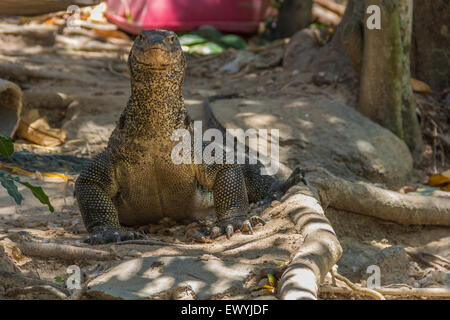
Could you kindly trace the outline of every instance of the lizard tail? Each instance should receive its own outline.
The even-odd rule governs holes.
[[[210,106],[210,102],[211,102],[222,99],[230,99],[235,98],[239,96],[236,92],[232,94],[215,95],[206,98],[203,103],[203,109],[205,116],[207,127],[220,130],[224,135],[226,131],[226,130],[224,126],[219,122],[213,113],[211,108]]]

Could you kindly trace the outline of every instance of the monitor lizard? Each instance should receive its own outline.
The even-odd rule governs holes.
[[[257,224],[266,224],[258,215],[249,216],[249,204],[273,199],[304,178],[298,167],[286,181],[279,181],[276,177],[259,174],[262,164],[190,163],[175,164],[171,156],[172,150],[176,142],[171,139],[174,130],[185,129],[192,131],[192,122],[185,108],[182,92],[186,64],[186,60],[176,34],[166,30],[143,30],[135,39],[128,60],[131,82],[131,93],[128,103],[123,111],[104,151],[95,156],[83,169],[75,183],[75,195],[89,236],[86,241],[92,244],[115,242],[135,239],[137,234],[127,230],[123,227],[143,225],[168,217],[177,220],[196,217],[201,212],[213,207],[218,220],[217,225],[209,231],[212,238],[224,233],[229,239],[236,230],[251,234]],[[192,155],[202,151],[194,148]],[[202,142],[201,149],[208,145]]]

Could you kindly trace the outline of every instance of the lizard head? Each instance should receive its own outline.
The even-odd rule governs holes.
[[[142,30],[134,41],[130,54],[129,61],[129,66],[131,73],[151,72],[176,71],[184,71],[185,65],[185,59],[178,39],[175,33],[171,31],[161,30]]]

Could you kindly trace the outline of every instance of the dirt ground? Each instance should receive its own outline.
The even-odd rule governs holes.
[[[19,138],[15,141],[17,149],[39,152],[55,152],[90,157],[103,149],[128,98],[130,89],[126,61],[131,42],[126,40],[103,38],[85,30],[62,34],[60,30],[37,28],[28,32],[8,31],[2,26],[0,34],[0,76],[18,84],[23,90],[23,114],[34,108],[47,118],[52,127],[67,130],[67,141],[60,146],[43,148]],[[356,94],[338,83],[318,85],[313,74],[302,74],[282,68],[282,60],[287,41],[279,41],[264,49],[254,48],[241,52],[230,50],[217,56],[188,56],[188,66],[184,89],[185,101],[194,118],[201,116],[199,107],[204,97],[221,93],[238,93],[246,99],[274,99],[289,100],[305,97],[322,97],[355,106]],[[67,278],[66,268],[72,264],[78,264],[84,271],[96,269],[106,270],[113,262],[97,261],[69,261],[29,257],[18,252],[13,242],[22,238],[40,242],[52,242],[84,246],[82,241],[86,234],[79,211],[73,197],[73,183],[23,178],[44,187],[55,208],[55,213],[50,213],[25,190],[23,205],[17,206],[4,190],[0,189],[0,245],[11,260],[23,273],[53,282],[60,282]],[[365,284],[365,268],[381,250],[393,246],[400,246],[450,259],[450,233],[448,228],[412,226],[404,226],[329,208],[326,213],[344,249],[343,257],[338,264],[340,273],[358,284]],[[124,260],[140,256],[147,257],[187,254],[197,256],[208,254],[223,260],[254,264],[261,268],[275,268],[279,263],[287,262],[301,245],[302,240],[290,219],[282,214],[270,217],[263,213],[263,218],[271,218],[265,227],[257,227],[253,235],[236,234],[229,240],[221,237],[209,243],[204,243],[191,250],[170,247],[126,245],[99,245],[95,247],[117,252],[118,260]],[[389,284],[401,284],[412,287],[449,287],[449,276],[440,282],[426,280],[428,275],[438,269],[408,255],[405,261],[395,257],[402,266],[390,275]],[[243,285],[213,299],[248,299],[273,295],[261,286],[267,283],[257,275],[253,275]],[[170,242],[185,242],[184,232],[189,227],[164,220],[160,225],[145,226],[141,230],[156,238]],[[427,144],[428,155],[421,167],[417,168],[407,185],[423,186],[432,171],[448,167],[448,160],[442,156],[437,158],[431,154],[432,144]],[[33,299],[54,298],[45,294],[21,294],[13,297],[7,296],[0,283],[0,298]],[[320,293],[321,299],[368,299],[359,295]],[[7,65],[21,67],[30,72],[19,74],[4,71]],[[412,299],[407,296],[387,296],[388,299]],[[10,19],[1,23],[18,24]],[[287,162],[287,166],[291,168],[297,164]],[[432,99],[420,96],[422,100]],[[207,219],[201,223],[210,224]]]

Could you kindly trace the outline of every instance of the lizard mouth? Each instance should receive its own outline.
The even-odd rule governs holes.
[[[143,65],[147,67],[147,69],[156,70],[161,70],[159,71],[167,70],[167,69],[170,65],[168,64],[160,65],[157,67],[153,65],[155,64],[144,63],[137,61],[136,63],[140,65]]]
[[[167,51],[159,48],[146,49],[145,53],[139,54],[134,53],[132,54],[135,63],[144,66],[148,69],[153,70],[166,70],[173,64],[169,63],[165,63],[164,60],[168,61],[167,57],[169,54]],[[152,54],[152,51],[160,51],[160,52]]]

